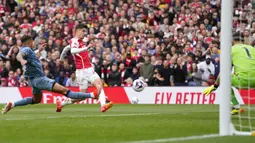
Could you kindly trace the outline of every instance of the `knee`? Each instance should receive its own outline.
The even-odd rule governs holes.
[[[61,94],[66,95],[67,95],[67,93],[69,89],[65,88],[64,88],[61,93]]]
[[[98,79],[95,85],[98,91],[101,91],[103,88],[102,82],[99,80],[98,82]]]
[[[99,92],[101,92],[102,88],[103,87],[99,84],[97,84],[96,87]]]
[[[68,93],[69,89],[57,83],[55,83],[53,88],[52,91],[56,93],[63,94],[61,95],[66,95]]]

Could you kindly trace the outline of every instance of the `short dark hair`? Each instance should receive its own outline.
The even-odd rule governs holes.
[[[238,32],[234,32],[236,33],[233,33],[233,40],[236,41],[242,41],[243,42],[244,41],[244,37],[242,33]]]
[[[83,24],[79,24],[75,27],[76,31],[77,29],[81,29],[86,28],[87,30],[87,26]]]
[[[23,37],[22,35],[21,42],[24,43],[30,40],[33,40],[31,36],[25,35]]]

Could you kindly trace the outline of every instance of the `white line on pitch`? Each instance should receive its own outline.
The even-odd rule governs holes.
[[[168,142],[181,141],[185,141],[199,139],[203,139],[212,138],[219,137],[219,134],[206,134],[208,135],[193,136],[184,137],[174,138],[157,139],[153,140],[142,140],[138,141],[122,142],[123,143],[157,143]]]
[[[163,114],[161,113],[138,113],[136,114],[116,114],[100,115],[92,115],[76,116],[53,116],[45,117],[41,117],[35,118],[37,117],[32,117],[16,118],[7,118],[1,120],[30,120],[45,119],[50,119],[65,118],[79,118],[94,117],[114,117],[129,116],[141,116],[156,115]]]
[[[169,114],[167,115],[172,114],[181,114],[183,115],[195,113],[210,112],[216,112],[216,110],[210,110],[206,111],[189,111],[180,113],[178,110],[178,112],[174,111],[172,111],[169,113],[138,113],[122,114],[114,114],[98,115],[92,115],[76,116],[56,116],[40,117],[29,117],[13,118],[4,118],[0,119],[1,120],[28,120],[45,119],[49,119],[66,118],[78,118],[95,117],[113,117],[130,116],[141,116],[156,115]],[[5,116],[7,116],[6,114]]]

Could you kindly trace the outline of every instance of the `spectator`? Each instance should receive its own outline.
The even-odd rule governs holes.
[[[169,64],[170,63],[166,60],[164,60],[163,64],[163,68],[161,69],[163,78],[164,78],[164,84],[162,85],[166,86],[170,86],[170,78],[171,72]]]
[[[215,59],[220,57],[218,50],[218,48],[217,47],[213,47],[212,49],[211,58],[214,62],[215,60]]]
[[[163,86],[165,82],[164,80],[165,80],[162,74],[159,70],[159,69],[156,68],[154,71],[153,78],[152,76],[152,81],[151,85],[154,86]]]
[[[22,75],[22,72],[20,68],[18,68],[15,73],[17,74],[17,79],[19,80]]]
[[[127,55],[125,60],[124,61],[125,66],[128,73],[131,74],[132,73],[132,69],[136,66],[136,61],[131,57],[131,53],[129,52],[127,52]]]
[[[125,81],[126,84],[123,86],[127,87],[131,87],[133,82],[132,78],[127,78]]]
[[[1,87],[7,87],[8,85],[7,79],[5,78],[1,78]]]
[[[195,62],[198,63],[205,61],[204,60],[204,56],[202,55],[202,51],[198,50],[195,52]]]
[[[94,70],[98,75],[101,75],[101,66],[99,57],[95,57],[94,60],[93,64]]]
[[[132,80],[133,81],[139,78],[140,76],[140,75],[138,70],[135,66],[132,71],[132,73],[130,77]]]
[[[214,77],[217,78],[219,74],[220,70],[220,58],[215,58],[215,64],[214,62],[215,72]]]
[[[111,71],[109,75],[108,84],[110,86],[121,86],[121,83],[122,79],[121,74],[118,70],[117,67],[118,69],[117,63],[113,63],[112,68],[111,66]]]
[[[170,82],[171,86],[174,86],[174,78],[173,80],[174,75],[173,77],[175,66],[176,68],[176,59],[177,58],[173,57],[171,59],[170,70],[169,68],[170,72],[169,75],[170,73]]]
[[[0,77],[2,78],[6,78],[7,80],[8,74],[8,70],[5,66],[5,62],[3,58],[0,57],[0,73],[1,73]]]
[[[14,87],[18,86],[18,80],[16,76],[15,76],[13,71],[10,71],[8,77],[8,87]]]
[[[36,49],[35,52],[39,58],[40,59],[47,59],[47,53],[45,49],[47,46],[47,39],[43,38],[41,38],[40,41],[37,51]]]
[[[150,61],[150,57],[148,53],[145,57],[145,61],[144,63],[140,68],[140,76],[144,78],[146,83],[150,82],[151,78],[152,78],[153,74],[154,71],[152,70],[154,69],[153,66]]]
[[[198,71],[197,65],[198,64],[194,63],[193,62],[191,71],[188,76],[188,77],[187,81],[188,79],[188,86],[201,86],[202,82],[202,73],[199,69]]]
[[[72,73],[70,78],[67,79],[66,84],[65,86],[70,87],[78,87],[78,85],[75,73]]]
[[[52,69],[51,73],[54,77],[58,77],[60,72],[65,70],[64,69],[64,68],[62,64],[60,59],[56,59],[56,63],[53,63],[52,67],[53,65],[53,71]]]
[[[192,56],[193,55],[188,55],[187,57],[187,61],[185,62],[188,74],[190,74],[192,70],[193,61]]]
[[[161,57],[156,57],[156,62],[154,66],[155,70],[156,68],[161,69],[163,68],[163,64],[162,59]]]
[[[27,87],[28,85],[28,83],[25,79],[24,75],[22,75],[19,80],[19,87]]]
[[[107,85],[108,83],[109,75],[111,71],[111,64],[109,60],[104,60],[102,65],[101,68],[101,80],[102,78]]]
[[[67,80],[66,76],[65,76],[63,71],[60,71],[59,76],[56,77],[56,82],[60,84],[61,85],[65,86],[67,81]]]
[[[157,61],[155,56],[151,56],[150,60],[151,58],[151,63],[153,66],[157,66]]]
[[[149,44],[148,51],[148,52],[152,57],[155,53],[155,44],[152,40]]]
[[[66,77],[70,77],[71,73],[75,71],[72,71],[70,63],[69,65],[67,61],[64,61],[63,66],[63,71]]]
[[[246,29],[245,29],[243,34],[244,38],[244,44],[251,45],[253,41],[250,30]]]
[[[197,67],[198,65],[198,71],[199,69],[202,73],[202,80],[207,82],[209,79],[209,77],[212,73],[214,76],[215,71],[215,67],[211,60],[211,59],[210,55],[207,55],[206,57],[206,61],[204,61],[198,64]]]
[[[45,76],[51,79],[53,79],[54,78],[52,74],[50,72],[48,68],[47,68],[45,69],[44,70]]]
[[[186,81],[187,73],[187,69],[185,65],[184,66],[182,58],[178,58],[177,61],[177,63],[174,68],[173,77],[173,81],[175,86],[186,86],[187,84],[187,79]]]
[[[124,63],[120,63],[119,68],[119,72],[121,73],[121,77],[122,81],[121,79],[121,84],[124,85],[125,84],[125,80],[129,77],[130,77],[130,73],[126,70],[125,65]]]
[[[142,48],[141,55],[138,59],[138,63],[144,63],[145,59],[145,57],[148,53],[147,54],[147,50],[143,49]]]

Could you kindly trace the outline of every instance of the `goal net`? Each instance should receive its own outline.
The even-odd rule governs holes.
[[[255,5],[255,0],[249,0],[245,1],[241,0],[235,0],[233,1],[223,1],[222,6],[221,41],[222,52],[221,59],[221,89],[220,93],[222,97],[222,101],[220,105],[220,135],[255,135],[255,69]],[[254,50],[248,49],[250,48],[243,47],[243,52],[236,57],[239,62],[235,65],[233,65],[233,70],[230,76],[226,73],[228,69],[233,63],[230,49],[222,49],[224,48],[232,46],[231,39],[235,40],[237,37],[227,38],[231,35],[225,32],[235,33],[239,33],[239,40],[241,39],[244,44],[250,45],[254,47]],[[226,98],[226,94],[231,94],[231,88],[229,89],[230,86],[232,86],[232,90],[240,106],[232,104],[232,106],[230,107],[226,105],[234,97]],[[241,110],[245,111],[236,115],[225,114],[228,113],[235,107]],[[233,19],[230,23],[226,17],[227,15]],[[235,71],[239,71],[240,74],[236,74]],[[234,7],[228,6],[230,5]]]

